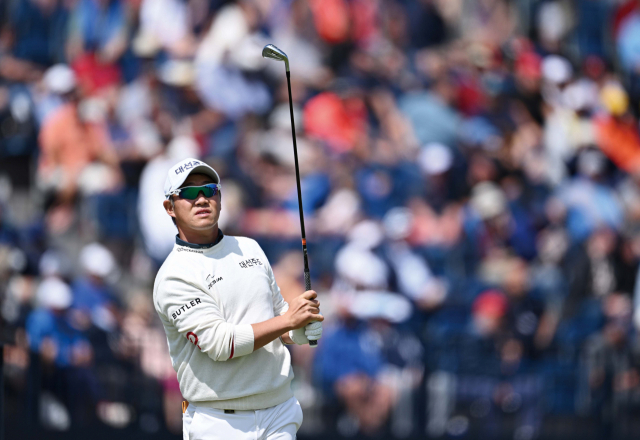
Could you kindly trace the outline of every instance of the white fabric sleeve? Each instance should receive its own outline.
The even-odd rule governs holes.
[[[225,361],[252,353],[255,340],[251,324],[241,325],[236,325],[226,322],[223,318],[217,303],[211,296],[195,286],[179,278],[170,277],[160,282],[157,299],[160,310],[177,331],[215,361]]]
[[[279,286],[278,286],[271,266],[264,252],[257,242],[256,245],[263,258],[265,268],[269,279],[269,283],[271,288],[272,298],[273,304],[274,316],[282,315],[288,310],[289,306],[282,296]]]

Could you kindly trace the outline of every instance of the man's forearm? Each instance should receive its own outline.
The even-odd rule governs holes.
[[[262,347],[281,336],[287,333],[291,328],[287,320],[282,314],[273,318],[263,322],[251,325],[254,333],[254,351]]]

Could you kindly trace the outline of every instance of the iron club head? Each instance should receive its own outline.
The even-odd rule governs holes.
[[[286,71],[289,71],[289,63],[287,55],[281,50],[272,44],[268,44],[263,48],[262,55],[265,58],[269,58],[285,62]]]

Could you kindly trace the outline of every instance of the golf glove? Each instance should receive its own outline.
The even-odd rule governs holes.
[[[322,322],[317,321],[311,323],[306,326],[299,329],[292,330],[289,332],[289,336],[297,345],[301,345],[308,344],[310,340],[317,340],[321,338],[322,332]]]

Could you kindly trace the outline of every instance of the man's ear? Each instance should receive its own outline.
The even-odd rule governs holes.
[[[174,206],[172,204],[169,200],[164,200],[163,202],[163,206],[168,215],[174,218],[176,217],[175,214]]]

